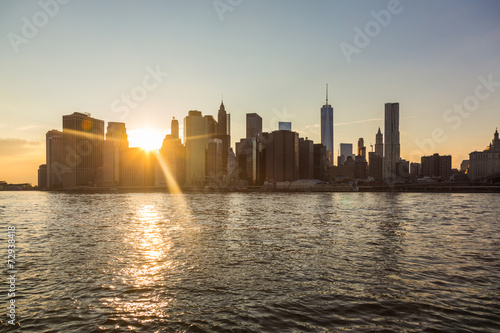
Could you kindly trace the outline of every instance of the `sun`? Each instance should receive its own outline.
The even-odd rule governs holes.
[[[159,131],[155,129],[149,128],[142,128],[128,131],[128,138],[130,147],[139,147],[145,150],[149,151],[156,150],[160,149],[163,141],[163,134]]]

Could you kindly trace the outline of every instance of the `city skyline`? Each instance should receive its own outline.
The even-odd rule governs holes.
[[[103,155],[103,149],[95,140],[101,136],[104,144],[108,143],[120,146],[123,139],[131,149],[140,149],[146,152],[152,151],[157,153],[172,146],[165,146],[166,140],[174,139],[184,146],[190,141],[185,135],[180,135],[178,120],[173,117],[169,132],[162,140],[161,149],[152,148],[153,144],[145,141],[143,145],[129,145],[128,134],[125,122],[107,122],[107,130],[104,130],[106,122],[92,117],[90,113],[81,114],[77,112],[70,115],[62,115],[62,126],[71,129],[67,135],[75,136],[69,149],[76,152],[81,145],[79,141],[90,140],[91,152],[98,146],[97,155],[99,159],[106,158],[106,154]],[[221,150],[227,152],[219,157],[227,167],[228,160],[227,151],[230,149],[234,151],[236,147],[229,146],[229,135],[231,126],[230,119],[230,113],[226,113],[224,104],[222,100],[218,113],[218,123],[213,115],[203,113],[197,110],[190,110],[184,118],[184,129],[187,122],[192,122],[193,116],[199,117],[200,121],[194,127],[196,132],[189,134],[198,145],[196,153],[190,153],[195,159],[192,166],[200,171],[205,169],[205,159],[208,159],[205,150],[209,148],[205,142],[208,133],[212,132],[215,139],[221,143],[226,142]],[[385,103],[384,119],[385,140],[379,127],[375,136],[375,144],[371,144],[371,149],[367,152],[384,157],[385,162],[383,169],[384,178],[393,180],[397,172],[396,164],[400,161],[406,161],[400,156],[399,103]],[[62,165],[51,167],[52,157],[51,153],[54,142],[62,151],[63,133],[55,128],[46,132],[46,144],[45,163],[44,167],[51,171],[47,173],[47,180],[50,184],[51,177],[55,179],[55,174],[60,173]],[[367,160],[367,153],[363,136],[358,141],[358,154],[353,154],[353,143],[339,143],[339,150],[338,161],[331,166],[342,166],[346,160],[346,156],[353,158],[360,155]],[[263,132],[261,127],[262,119],[257,113],[247,113],[246,117],[247,121],[247,139],[252,135],[260,137]],[[296,134],[299,140],[299,133],[292,131],[292,122],[279,122],[278,127],[263,134],[268,135],[275,131],[288,131]],[[71,161],[75,164],[94,164],[97,162],[87,162],[89,157],[83,154],[84,161]],[[425,157],[433,157],[428,155],[435,155],[439,156],[440,152],[422,155],[418,160],[406,162],[419,163]],[[61,160],[75,157],[62,153],[57,154]],[[91,132],[81,136],[74,128]],[[462,163],[467,161],[463,160],[458,163],[461,167],[454,169],[463,170]],[[477,152],[482,152],[482,148],[471,151],[468,155]],[[190,182],[190,172],[186,170],[188,174],[188,184],[194,185]],[[261,122],[256,125],[254,118],[259,118]],[[498,128],[495,128],[495,136],[498,140]],[[73,175],[75,185],[79,176]],[[254,133],[251,128],[257,126],[258,130]],[[325,145],[325,152],[328,157],[328,151]],[[451,155],[446,155],[450,160],[451,168]],[[301,141],[309,138],[300,137]],[[319,110],[323,113],[324,106]],[[243,142],[246,138],[240,138]],[[361,155],[360,149],[364,151]],[[86,141],[85,145],[90,145]],[[315,141],[310,140],[311,144]]]
[[[353,154],[353,143],[340,143],[339,157],[336,166],[330,165],[328,148],[324,145],[299,136],[298,132],[292,131],[290,122],[280,122],[277,130],[262,133],[261,124],[262,118],[254,113],[247,114],[247,135],[236,144],[235,151],[229,145],[230,115],[221,101],[217,122],[213,115],[203,115],[201,111],[190,110],[184,119],[184,141],[179,138],[179,122],[173,117],[171,121],[171,134],[166,135],[159,150],[150,150],[145,147],[130,147],[125,122],[109,122],[105,133],[105,121],[94,118],[88,113],[75,113],[63,116],[63,131],[49,130],[46,134],[46,163],[38,166],[38,187],[43,190],[53,190],[87,188],[166,188],[173,193],[181,193],[183,185],[192,188],[222,188],[229,189],[241,186],[283,186],[278,184],[301,181],[293,184],[303,189],[316,183],[333,184],[351,180],[367,182],[373,185],[416,184],[420,177],[420,182],[437,181],[490,181],[500,176],[500,161],[497,154],[500,148],[498,129],[494,132],[494,139],[483,152],[470,152],[470,160],[462,160],[460,170],[452,171],[452,156],[437,153],[421,156],[419,161],[408,161],[400,157],[399,103],[386,103],[384,115],[385,125],[385,137],[378,128],[375,149],[367,154],[364,138],[358,138],[357,154]]]
[[[324,99],[324,84],[329,83],[331,104],[335,111],[334,142],[356,143],[362,136],[368,151],[374,143],[376,130],[384,125],[381,106],[390,101],[400,102],[401,158],[418,162],[418,157],[436,153],[453,155],[453,167],[458,168],[470,152],[483,149],[489,138],[487,124],[494,128],[500,124],[500,46],[496,42],[500,33],[500,24],[497,19],[500,6],[497,2],[446,1],[438,3],[427,1],[320,2],[313,4],[297,1],[268,3],[262,1],[244,2],[224,12],[218,11],[211,2],[203,4],[150,1],[147,5],[125,0],[119,4],[75,1],[43,0],[39,2],[4,1],[0,6],[0,30],[4,36],[0,43],[2,53],[0,87],[3,93],[0,103],[0,160],[1,181],[36,183],[36,168],[45,161],[45,133],[51,129],[60,129],[60,115],[86,111],[106,122],[126,122],[131,147],[145,137],[159,146],[168,132],[172,116],[182,120],[187,111],[195,109],[217,117],[222,92],[226,109],[231,115],[231,146],[245,135],[245,118],[247,113],[258,113],[263,119],[263,131],[275,130],[279,122],[292,122],[293,130],[315,142],[320,142],[320,109]],[[338,147],[335,143],[333,160],[337,161]]]

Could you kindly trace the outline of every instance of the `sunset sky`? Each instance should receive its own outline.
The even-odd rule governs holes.
[[[453,166],[457,167],[473,150],[483,150],[491,140],[496,127],[500,127],[500,3],[496,0],[470,1],[455,0],[431,1],[370,1],[222,0],[146,1],[48,0],[32,1],[2,0],[0,6],[0,181],[37,183],[37,167],[45,162],[45,133],[52,129],[62,130],[62,116],[75,112],[89,112],[97,119],[125,122],[132,147],[139,142],[141,133],[149,133],[159,146],[164,135],[169,133],[172,116],[182,121],[190,109],[216,115],[222,98],[231,118],[232,144],[245,136],[245,113],[255,112],[262,116],[264,130],[277,130],[277,121],[292,121],[292,129],[316,142],[320,141],[320,108],[325,102],[325,85],[329,82],[330,102],[334,108],[335,129],[334,138],[335,155],[341,142],[357,144],[358,138],[363,137],[369,152],[379,126],[383,130],[384,103],[400,102],[401,156],[413,162],[420,162],[420,156],[436,153],[453,155]]]

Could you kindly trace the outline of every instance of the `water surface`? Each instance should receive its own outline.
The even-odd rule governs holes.
[[[492,332],[500,329],[500,194],[328,193],[244,193],[171,195],[162,193],[132,194],[74,194],[31,192],[0,192],[1,248],[6,249],[8,224],[16,227],[18,264],[16,304],[22,330],[32,332],[183,332],[215,332],[238,331],[271,332],[372,332],[385,331],[422,332]],[[0,283],[0,318],[5,324],[8,285]],[[8,274],[2,262],[2,275]]]

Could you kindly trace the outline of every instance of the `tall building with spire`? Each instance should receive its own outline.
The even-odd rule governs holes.
[[[375,154],[376,155],[382,157],[383,157],[383,134],[381,133],[380,126],[376,135]]]
[[[384,179],[389,181],[394,180],[397,176],[397,164],[400,160],[400,143],[399,120],[399,103],[385,103],[385,145],[384,168]]]
[[[221,168],[222,172],[227,172],[229,150],[230,148],[230,115],[226,113],[225,107],[222,100],[218,113],[217,136],[222,142],[222,149],[221,154],[222,164]]]
[[[382,182],[383,180],[384,167],[383,158],[384,146],[383,139],[383,135],[381,131],[380,126],[376,135],[375,151],[369,153],[369,174],[374,180],[378,182]]]
[[[328,161],[330,166],[333,165],[333,145],[334,141],[333,132],[333,108],[328,102],[328,83],[326,89],[326,103],[321,109],[321,142],[326,148]]]

